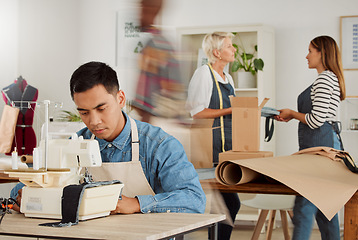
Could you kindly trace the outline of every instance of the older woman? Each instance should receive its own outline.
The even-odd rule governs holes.
[[[224,72],[224,67],[229,63],[235,60],[234,55],[236,50],[232,44],[232,34],[223,32],[214,32],[205,36],[203,40],[202,47],[208,59],[208,64],[202,66],[196,70],[189,84],[188,97],[186,106],[193,118],[200,119],[214,119],[213,128],[213,163],[215,167],[218,163],[218,156],[220,152],[232,149],[232,130],[231,126],[232,112],[229,96],[235,95],[232,77],[226,72]],[[228,208],[233,222],[240,207],[240,201],[236,193],[221,193]],[[230,239],[232,226],[225,224],[219,224],[219,239]]]

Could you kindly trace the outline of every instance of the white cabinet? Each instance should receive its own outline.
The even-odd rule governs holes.
[[[233,25],[229,26],[217,26],[197,27],[177,28],[177,38],[183,62],[183,77],[188,83],[197,67],[198,53],[202,43],[203,38],[207,33],[211,33],[216,31],[227,32],[237,32],[247,52],[253,52],[254,46],[258,45],[257,57],[263,59],[264,63],[264,70],[257,73],[257,81],[256,88],[250,88],[240,89],[235,86],[236,96],[253,97],[258,97],[260,103],[266,97],[270,99],[266,106],[272,107],[276,107],[275,100],[275,38],[273,28],[263,25]],[[261,128],[261,140],[260,149],[264,151],[271,151],[275,152],[275,137],[268,143],[264,142],[264,120],[262,117]],[[230,70],[230,73],[234,80],[234,82],[237,82],[237,72],[233,74]],[[240,44],[238,36],[234,36],[233,43]]]

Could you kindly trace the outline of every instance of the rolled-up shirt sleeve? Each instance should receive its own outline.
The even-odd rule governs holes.
[[[10,198],[15,199],[16,199],[17,195],[18,195],[18,191],[24,187],[25,186],[24,184],[20,182],[21,183],[19,183],[16,185],[15,186],[10,192]]]
[[[186,108],[189,113],[193,116],[196,114],[209,107],[211,97],[212,93],[213,84],[211,75],[209,70],[206,65],[197,69],[194,73],[190,81],[188,91],[188,96],[186,104]]]

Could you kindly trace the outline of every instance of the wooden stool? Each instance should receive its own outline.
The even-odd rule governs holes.
[[[287,212],[292,219],[293,214],[291,210],[292,210],[294,203],[295,196],[291,195],[276,195],[260,194],[256,194],[256,196],[252,199],[242,201],[242,204],[253,208],[262,209],[260,214],[251,239],[256,240],[258,239],[262,229],[269,214],[269,218],[267,230],[266,240],[270,240],[271,239],[273,227],[275,220],[276,211],[279,210],[280,212],[283,230],[285,240],[290,240],[290,237],[288,227]]]
[[[267,229],[266,238],[266,240],[270,240],[272,236],[272,233],[275,219],[276,211],[277,210],[261,210],[260,214],[251,239],[253,240],[257,240],[265,223],[268,214],[270,213],[269,218]],[[284,237],[285,240],[290,240],[290,238],[288,226],[287,216],[286,212],[288,213],[292,221],[293,213],[293,212],[289,210],[279,210],[280,212],[281,218]]]

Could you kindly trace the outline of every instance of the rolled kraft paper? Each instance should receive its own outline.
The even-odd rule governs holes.
[[[225,185],[233,185],[246,183],[262,177],[262,174],[261,174],[250,169],[236,164],[229,161],[227,161],[218,165],[215,171],[216,179],[221,183]]]
[[[27,163],[33,163],[33,156],[31,155],[22,155],[20,159],[22,161],[20,162]]]

